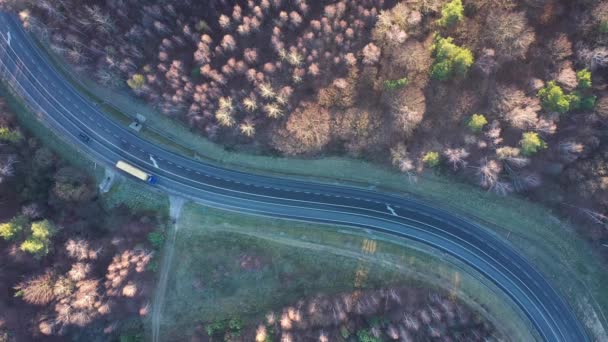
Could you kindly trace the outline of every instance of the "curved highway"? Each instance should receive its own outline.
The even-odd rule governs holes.
[[[14,16],[0,12],[0,76],[37,112],[50,128],[98,161],[113,165],[119,160],[124,160],[156,176],[159,182],[154,186],[165,192],[181,195],[211,206],[247,213],[319,223],[335,224],[377,231],[415,240],[438,249],[457,258],[475,269],[494,283],[525,313],[545,341],[589,341],[586,331],[562,297],[532,265],[509,245],[483,228],[465,219],[444,211],[401,196],[356,188],[323,184],[245,173],[200,162],[177,155],[140,138],[99,111],[95,105],[81,95],[48,63]],[[78,136],[82,131],[92,139],[87,143],[81,141]]]

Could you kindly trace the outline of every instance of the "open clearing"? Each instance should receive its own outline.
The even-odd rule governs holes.
[[[190,204],[185,207],[179,224],[180,229],[175,242],[175,253],[171,267],[161,324],[161,340],[185,338],[201,324],[238,316],[246,321],[254,321],[272,310],[300,299],[320,293],[332,294],[347,290],[384,287],[396,284],[405,285],[422,285],[451,293],[465,302],[497,325],[503,334],[517,340],[530,340],[529,330],[514,308],[505,303],[493,286],[487,286],[469,274],[467,269],[451,260],[441,260],[416,248],[421,246],[390,243],[381,236],[366,234],[357,234],[351,230],[241,215]]]

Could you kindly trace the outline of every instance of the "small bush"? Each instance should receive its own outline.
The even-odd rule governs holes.
[[[134,90],[138,90],[142,88],[143,87],[145,83],[145,79],[143,75],[139,74],[135,74],[128,80],[127,81],[127,85]]]
[[[243,321],[239,318],[231,318],[228,322],[228,328],[233,334],[234,335],[240,335],[241,332],[243,327]]]
[[[23,138],[22,134],[18,131],[16,130],[12,130],[7,127],[0,127],[0,140],[12,143],[17,143],[23,139]]]
[[[565,94],[561,87],[557,85],[555,81],[550,81],[544,88],[540,89],[537,95],[541,100],[543,108],[548,111],[557,112],[562,114],[568,112],[570,109],[570,103],[573,98]]]
[[[435,60],[431,68],[431,77],[438,80],[447,80],[455,76],[465,76],[474,61],[473,55],[471,51],[465,48],[454,45],[452,37],[445,38],[437,36],[433,45],[433,52]]]
[[[373,336],[368,330],[364,329],[357,331],[357,340],[360,342],[381,342],[382,340]]]
[[[607,20],[599,23],[598,27],[598,31],[602,34],[607,34],[608,32],[608,20]]]
[[[393,80],[387,80],[383,82],[383,85],[386,90],[391,91],[396,90],[402,88],[408,84],[408,80],[406,76],[404,78]]]
[[[47,220],[35,222],[31,224],[31,236],[22,243],[20,247],[21,250],[38,256],[42,256],[48,254],[50,245],[50,241],[51,237],[55,234],[56,230],[51,222]]]
[[[586,69],[582,69],[576,73],[576,75],[578,83],[578,87],[581,89],[586,89],[592,87],[591,72]]]
[[[205,326],[205,332],[206,330],[208,337],[212,337],[226,330],[226,322],[224,321],[215,321]]]
[[[150,232],[148,235],[148,241],[150,242],[154,249],[159,250],[161,249],[163,245],[165,240],[165,236],[163,232],[157,231],[153,231],[155,232]]]
[[[522,140],[521,138],[520,143],[523,155],[528,156],[532,155],[543,149],[547,147],[546,143],[541,139],[537,133],[533,132],[527,132],[523,134]]]
[[[480,114],[473,114],[469,119],[467,123],[467,125],[473,132],[478,133],[479,133],[488,122],[484,115]]]
[[[440,156],[438,152],[437,152],[431,151],[433,152],[428,152],[424,155],[422,160],[426,166],[431,167],[435,167],[439,165],[440,161]]]
[[[441,11],[441,17],[438,21],[438,24],[445,27],[447,26],[451,26],[458,22],[462,20],[464,16],[464,8],[461,0],[453,0],[448,3],[444,5]]]
[[[119,341],[122,342],[142,342],[144,341],[144,337],[142,333],[136,332],[138,333],[129,333],[121,334],[119,338]]]
[[[346,326],[342,325],[340,328],[340,334],[344,340],[347,340],[350,336],[350,332]]]
[[[594,109],[596,100],[596,96],[592,95],[584,95],[579,91],[575,91],[569,95],[570,101],[570,110],[582,110],[589,111]]]
[[[14,218],[8,222],[0,224],[0,236],[6,240],[10,240],[14,238],[23,231],[24,227],[27,223],[26,218],[19,216]]]

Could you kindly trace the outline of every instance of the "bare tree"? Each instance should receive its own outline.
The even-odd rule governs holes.
[[[501,164],[494,160],[486,158],[483,158],[480,162],[478,167],[475,167],[477,176],[479,177],[479,184],[483,187],[489,189],[494,187],[499,178],[499,176],[502,171]]]
[[[462,167],[466,167],[467,163],[465,159],[470,155],[464,148],[447,148],[443,153],[449,163],[451,163],[454,170],[457,170]]]
[[[5,156],[4,161],[3,159],[0,163],[0,183],[6,177],[12,177],[14,174],[15,170],[14,166],[17,162],[17,158],[16,155],[12,155]]]
[[[537,112],[541,110],[540,101],[536,98],[527,97],[523,91],[512,86],[498,85],[491,97],[491,103],[493,111],[508,121],[514,127],[520,129],[528,129],[535,126],[538,119]]]
[[[484,30],[485,39],[496,50],[499,60],[506,61],[514,59],[519,59],[525,57],[529,47],[535,40],[535,34],[533,29],[528,26],[525,12],[492,11],[487,18],[487,24],[491,29]]]
[[[565,162],[569,163],[574,162],[583,153],[584,149],[584,145],[574,140],[567,140],[559,143],[559,149],[560,155]]]

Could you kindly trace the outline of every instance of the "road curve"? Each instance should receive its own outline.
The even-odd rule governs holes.
[[[156,176],[159,180],[155,187],[166,192],[181,195],[211,206],[247,213],[319,223],[335,224],[381,232],[411,239],[429,245],[455,257],[475,269],[501,289],[525,313],[544,341],[590,341],[586,331],[562,297],[534,267],[512,247],[482,227],[464,218],[401,196],[351,187],[324,184],[253,174],[232,170],[182,157],[142,139],[107,117],[94,104],[77,92],[48,62],[13,15],[0,12],[0,77],[16,91],[28,105],[35,109],[49,127],[97,161],[113,165],[119,160],[124,160]],[[77,136],[82,131],[92,138],[89,143],[82,142]]]

